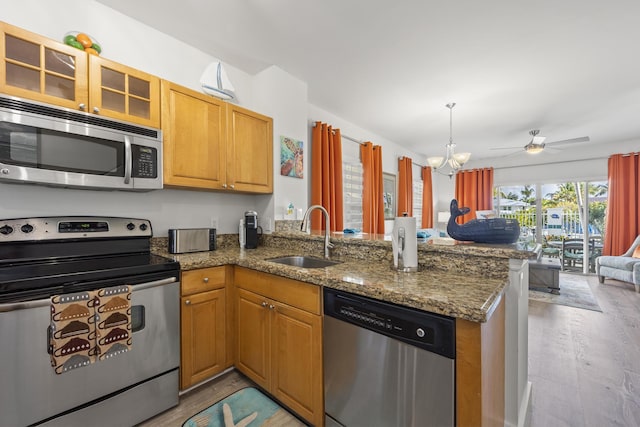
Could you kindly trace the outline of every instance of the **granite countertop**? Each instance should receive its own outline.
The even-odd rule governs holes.
[[[322,258],[322,251],[305,249],[303,245],[286,247],[263,246],[251,250],[234,247],[222,247],[216,251],[174,255],[167,253],[166,246],[156,245],[153,253],[178,260],[183,270],[189,270],[231,264],[335,289],[341,290],[431,312],[476,322],[487,322],[495,305],[508,283],[508,267],[499,269],[493,276],[483,277],[477,274],[464,274],[455,270],[423,268],[417,273],[403,273],[394,271],[388,258],[367,260],[338,255],[332,256],[332,260],[340,260],[340,264],[324,268],[308,269],[265,261],[269,258],[293,255],[304,255]],[[483,254],[489,260],[489,256],[521,258],[532,257],[531,252],[522,252],[522,256],[513,256],[520,252],[511,248],[497,250],[487,247],[439,247],[422,250],[435,251],[444,259],[452,258],[451,253],[473,251],[474,255]]]

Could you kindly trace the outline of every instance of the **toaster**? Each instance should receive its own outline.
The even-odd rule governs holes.
[[[169,253],[174,254],[186,253],[204,251],[211,251],[216,249],[216,228],[196,228],[192,229],[168,229],[168,249]]]

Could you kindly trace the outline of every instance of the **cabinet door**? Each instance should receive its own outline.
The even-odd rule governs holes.
[[[270,316],[270,312],[266,298],[254,293],[238,288],[237,297],[236,324],[237,338],[236,367],[251,379],[266,390],[270,389]]]
[[[226,353],[225,340],[226,311],[225,306],[225,289],[220,289],[212,291],[205,292],[181,298],[182,305],[181,324],[181,389],[185,389],[214,375],[224,370]]]
[[[113,118],[156,128],[160,128],[160,82],[159,78],[127,66],[93,55],[89,55],[89,112]]]
[[[229,104],[228,109],[229,146],[228,159],[228,183],[230,188],[236,191],[259,193],[273,193],[273,140],[272,119],[268,117],[231,104]]]
[[[0,92],[6,94],[56,105],[72,109],[81,109],[81,105],[86,106],[88,102],[87,85],[87,56],[85,52],[16,27],[0,22],[0,59],[2,63],[0,70]]]
[[[226,103],[169,82],[162,81],[162,126],[164,142],[164,184],[170,186],[209,189],[222,189],[226,187]]]
[[[322,337],[321,324],[321,317],[280,303],[274,303],[274,307],[271,311],[273,316],[272,333],[272,391],[273,395],[314,425],[321,425],[324,416],[323,405]]]

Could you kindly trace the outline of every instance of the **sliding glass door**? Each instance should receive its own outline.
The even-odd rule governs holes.
[[[556,257],[560,259],[563,270],[586,273],[595,272],[595,258],[600,255],[605,231],[605,217],[607,202],[607,182],[564,182],[562,183],[546,184],[534,183],[527,185],[497,187],[494,191],[494,207],[502,218],[516,218],[521,226],[521,240],[533,240],[542,245],[543,257]]]

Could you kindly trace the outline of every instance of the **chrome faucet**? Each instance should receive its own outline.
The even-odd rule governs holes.
[[[322,211],[324,215],[325,221],[325,230],[324,253],[324,257],[328,259],[329,257],[329,249],[335,247],[330,241],[329,234],[330,224],[330,220],[329,215],[327,211],[323,206],[319,205],[313,205],[308,208],[303,217],[301,225],[301,231],[305,232],[310,233],[309,226],[309,220],[310,214],[313,210],[318,209]]]

